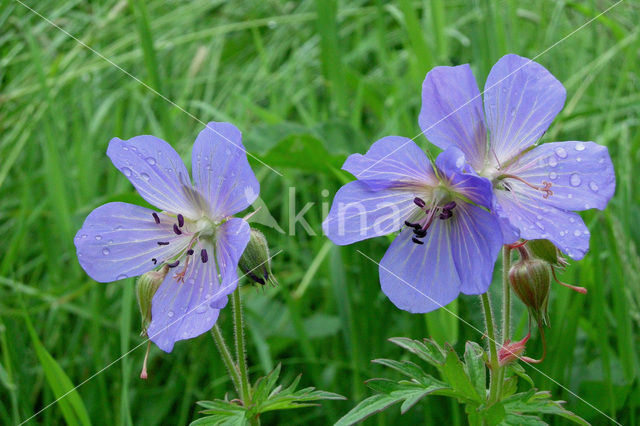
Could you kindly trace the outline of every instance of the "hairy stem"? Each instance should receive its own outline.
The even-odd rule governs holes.
[[[511,250],[506,244],[502,249],[503,264],[502,277],[503,299],[503,307],[502,312],[503,316],[502,321],[502,343],[510,339],[511,304],[511,300],[509,276],[509,271],[511,264]]]
[[[482,302],[486,326],[486,334],[489,341],[490,359],[489,361],[490,365],[490,381],[489,404],[496,402],[498,397],[499,372],[500,368],[498,362],[498,355],[496,345],[496,337],[495,333],[493,315],[488,293],[488,292],[481,295]]]
[[[228,371],[229,375],[238,395],[241,395],[240,376],[237,368],[234,362],[231,354],[225,342],[224,337],[222,333],[217,324],[211,329],[212,336],[224,363]]]
[[[244,406],[249,407],[251,403],[251,388],[248,373],[244,335],[244,326],[240,291],[240,287],[233,292],[232,298],[232,302],[234,318],[235,344],[238,369],[240,376],[240,382],[241,394]],[[260,423],[258,418],[255,417],[250,420],[251,425],[257,425]]]

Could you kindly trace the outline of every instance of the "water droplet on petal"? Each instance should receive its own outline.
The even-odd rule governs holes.
[[[582,142],[578,142],[577,144],[576,142],[575,149],[577,151],[583,151],[585,148],[585,144]]]
[[[155,158],[151,157],[147,157],[146,160],[146,161],[149,165],[153,165],[152,166],[156,164],[156,162]]]
[[[568,199],[572,199],[573,198],[573,194],[568,194],[567,197]]]
[[[549,175],[548,175],[551,180],[553,180],[557,179],[558,176],[557,173],[553,172],[550,172]]]
[[[150,176],[149,175],[145,173],[141,173],[140,175],[142,179],[148,182],[150,180]]]
[[[99,241],[100,240],[102,240],[102,236],[101,235],[97,235],[96,234],[95,239]]]
[[[83,239],[85,239],[89,236],[86,234],[82,234],[81,237]]]
[[[561,231],[560,234],[560,236],[565,236],[566,234],[566,232],[565,231]]]
[[[563,159],[568,157],[566,156],[568,155],[565,149],[561,147],[557,147],[556,149],[555,147],[555,152],[558,157]]]
[[[121,171],[125,176],[130,177],[132,174],[132,170],[127,167],[123,167],[121,170]]]
[[[595,192],[596,190],[597,192],[599,188],[596,182],[593,181],[589,183],[589,188]]]
[[[198,314],[202,314],[208,311],[206,303],[201,303],[195,310],[195,312]]]
[[[103,256],[104,254],[105,256],[110,254],[110,250],[107,248],[103,248],[102,252]]]
[[[570,184],[575,187],[579,186],[581,183],[581,179],[579,175],[575,173],[571,175],[570,180]]]
[[[581,231],[580,230],[576,230],[572,233],[575,234],[573,235],[577,237],[581,235]]]
[[[544,226],[541,222],[537,221],[535,222],[536,226],[537,226],[542,230],[544,230]]]
[[[167,316],[170,318],[172,318],[174,315],[174,311],[172,310],[170,310],[167,312]]]
[[[590,209],[591,207],[592,206],[588,203],[585,203],[584,208],[586,209]]]
[[[548,163],[550,167],[556,167],[558,163],[557,159],[553,156],[550,156],[548,160]]]
[[[572,223],[576,222],[574,221],[576,220],[572,217],[568,220]]]
[[[598,161],[599,164],[602,164],[604,162],[604,158],[600,158]]]

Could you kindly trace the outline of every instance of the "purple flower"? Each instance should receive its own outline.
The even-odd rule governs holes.
[[[528,59],[511,54],[503,57],[493,67],[486,81],[484,96],[484,113],[479,90],[469,66],[437,67],[428,73],[423,84],[423,103],[419,118],[421,128],[431,142],[443,149],[453,146],[460,148],[475,171],[491,180],[495,196],[494,211],[499,215],[505,243],[511,243],[517,239],[548,239],[573,259],[581,259],[588,250],[590,233],[579,215],[573,212],[593,208],[604,209],[615,190],[615,175],[607,148],[592,142],[571,141],[547,143],[534,147],[564,105],[566,92],[562,84],[542,66]]]
[[[107,282],[137,276],[166,264],[170,269],[152,300],[152,320],[147,331],[150,339],[166,352],[170,352],[176,341],[195,337],[211,329],[217,319],[219,312],[227,303],[227,297],[237,286],[237,264],[250,238],[250,227],[243,219],[230,217],[249,206],[259,194],[259,185],[248,163],[239,130],[231,124],[211,122],[198,136],[193,147],[192,158],[193,186],[186,167],[177,153],[169,144],[153,136],[138,136],[128,140],[111,139],[107,152],[113,163],[130,181],[145,200],[158,208],[160,212],[128,203],[114,202],[98,207],[87,218],[75,237],[78,259],[84,270],[96,281]]]
[[[454,146],[439,155],[433,166],[419,147],[409,139],[391,135],[375,142],[365,155],[352,154],[342,167],[358,179],[345,185],[336,194],[330,213],[323,224],[324,233],[336,244],[343,245],[401,230],[381,261],[379,271],[382,290],[397,307],[412,312],[428,312],[450,303],[461,292],[465,294],[480,294],[486,292],[490,284],[494,265],[503,240],[496,217],[487,211],[492,202],[492,189],[489,180],[468,172],[464,154]]]

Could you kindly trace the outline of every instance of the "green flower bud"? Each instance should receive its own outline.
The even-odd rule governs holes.
[[[151,306],[152,300],[158,288],[163,281],[168,271],[168,267],[164,266],[160,271],[151,271],[140,276],[136,284],[136,294],[142,321],[142,328],[141,335],[145,336],[147,328],[150,323],[152,318]]]
[[[252,228],[250,240],[245,249],[239,261],[239,266],[244,273],[255,282],[264,285],[268,282],[272,282],[276,286],[277,282],[271,271],[270,260],[270,255],[267,240],[261,232]]]
[[[546,261],[535,258],[524,257],[513,265],[509,272],[509,279],[513,290],[523,303],[527,306],[529,313],[536,321],[539,327],[541,324],[549,325],[548,310],[548,302],[550,287],[550,269],[549,265]]]
[[[549,263],[550,265],[558,267],[563,267],[567,265],[567,263],[554,244],[548,240],[544,239],[540,239],[528,241],[526,245],[532,254],[536,257]]]

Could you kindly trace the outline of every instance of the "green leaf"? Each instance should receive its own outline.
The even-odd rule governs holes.
[[[465,350],[464,359],[468,375],[477,392],[481,396],[486,395],[486,371],[485,360],[486,354],[483,348],[479,345],[477,343],[468,341],[465,346]]]
[[[517,382],[518,384],[517,376],[512,376],[505,380],[503,384],[502,395],[503,398],[506,398],[516,393],[517,389]]]
[[[590,425],[587,421],[578,416],[572,412],[565,409],[562,405],[565,401],[557,401],[551,400],[551,394],[545,391],[535,392],[535,388],[530,391],[516,394],[502,401],[508,413],[521,414],[525,413],[540,414],[547,414],[558,415],[581,425]]]
[[[445,363],[442,369],[442,373],[445,380],[460,396],[480,403],[484,401],[484,394],[479,395],[470,378],[465,370],[464,366],[453,348],[446,344],[447,353]]]
[[[279,362],[276,367],[264,377],[262,377],[255,382],[254,391],[252,399],[254,403],[258,405],[267,399],[270,393],[276,384],[281,370],[281,365]]]
[[[53,357],[49,353],[40,341],[28,315],[25,313],[24,318],[38,359],[41,365],[48,383],[56,399],[56,403],[60,408],[66,423],[70,425],[90,425],[91,423],[84,404],[79,394],[71,381]]]
[[[423,369],[414,363],[410,361],[399,361],[387,359],[375,359],[370,362],[389,367],[413,379],[419,380],[425,377],[430,377]]]
[[[393,338],[390,338],[389,341],[411,352],[430,364],[440,369],[445,360],[445,354],[442,348],[434,341],[425,339],[424,343],[422,342],[402,337],[397,337]]]
[[[521,378],[528,382],[531,386],[532,387],[534,387],[534,383],[531,377],[527,375],[525,370],[521,365],[516,362],[509,365],[508,368],[507,373],[511,372],[517,375]]]
[[[212,401],[199,401],[196,403],[206,409],[200,412],[208,415],[198,419],[190,423],[190,426],[217,425],[234,426],[243,426],[249,424],[247,417],[248,415],[247,410],[241,406],[225,400],[216,400]]]
[[[377,394],[363,400],[344,416],[336,422],[334,426],[348,426],[359,422],[379,412],[380,412],[402,400],[402,397],[398,397],[385,394]]]

